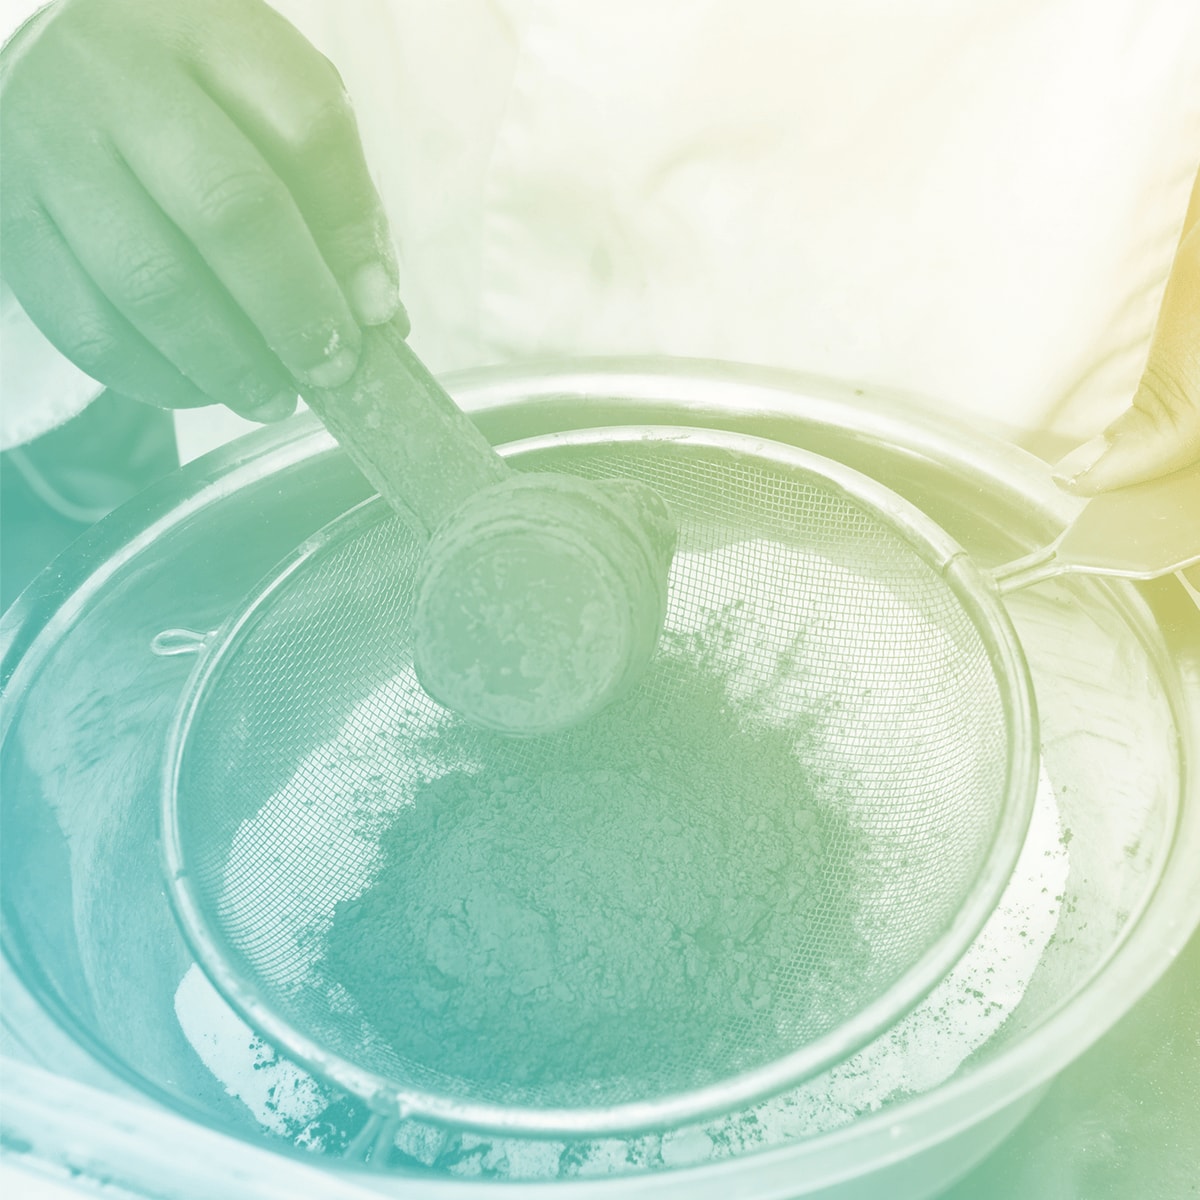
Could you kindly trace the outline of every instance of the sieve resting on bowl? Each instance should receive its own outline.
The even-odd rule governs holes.
[[[730,1021],[683,1059],[670,1052],[605,1078],[496,1079],[486,1072],[453,1074],[397,1053],[322,966],[321,945],[336,907],[362,893],[375,869],[380,830],[405,809],[418,785],[469,760],[472,735],[413,686],[408,625],[422,537],[376,498],[348,512],[303,545],[204,643],[175,720],[164,779],[162,822],[166,879],[182,929],[213,983],[259,1034],[317,1074],[365,1100],[380,1114],[511,1133],[582,1136],[664,1127],[742,1107],[831,1067],[890,1026],[937,984],[975,937],[1000,896],[1022,843],[1037,783],[1036,715],[1025,660],[992,581],[935,524],[883,486],[837,463],[783,444],[716,431],[632,427],[571,432],[514,443],[502,451],[516,468],[644,480],[664,498],[681,528],[666,625],[694,631],[718,613],[733,614],[734,686],[754,691],[760,720],[798,729],[821,717],[804,765],[825,783],[851,836],[832,837],[824,848],[825,893],[796,929],[768,1010],[756,1021]],[[395,747],[416,727],[443,730],[446,755],[397,751],[384,763],[361,750],[383,732]],[[671,677],[652,667],[643,687],[659,705],[686,704],[689,697],[655,693]],[[828,982],[814,1004],[805,983],[819,976]],[[867,946],[867,954],[848,954],[848,936]],[[159,651],[184,648],[163,634]]]

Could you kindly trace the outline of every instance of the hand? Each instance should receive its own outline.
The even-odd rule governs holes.
[[[286,416],[295,405],[296,380],[336,387],[354,372],[363,324],[383,323],[399,311],[396,268],[383,210],[365,165],[351,106],[336,71],[292,26],[260,0],[60,0],[13,38],[0,63],[0,141],[4,162],[0,248],[5,278],[28,315],[58,349],[97,381],[120,393],[172,408],[219,403],[261,421]]]
[[[1055,479],[1075,494],[1089,495],[1137,483],[1186,468],[1200,469],[1200,175],[1193,192],[1180,245],[1171,270],[1145,368],[1131,407],[1098,437],[1071,452],[1055,467]]]

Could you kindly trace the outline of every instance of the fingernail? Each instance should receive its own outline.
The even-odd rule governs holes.
[[[304,376],[314,386],[320,388],[333,388],[347,382],[353,374],[357,363],[357,356],[355,352],[343,347],[323,362],[307,371]]]
[[[295,392],[289,389],[285,389],[269,400],[249,411],[245,414],[249,419],[263,423],[273,423],[284,419],[292,414],[296,408],[297,398]]]
[[[1068,489],[1072,488],[1095,466],[1108,450],[1111,444],[1105,434],[1101,433],[1071,451],[1052,467],[1052,477],[1056,483]]]
[[[386,269],[380,263],[374,262],[361,267],[351,280],[351,302],[359,319],[368,325],[384,324],[400,310],[400,301],[396,285]]]

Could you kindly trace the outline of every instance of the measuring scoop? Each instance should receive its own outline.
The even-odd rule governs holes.
[[[1200,564],[1200,467],[1192,466],[1164,477],[1095,496],[1052,544],[991,571],[992,579],[1002,593],[1011,592],[1066,573],[1083,573],[1137,580],[1153,579]]]
[[[666,610],[668,576],[676,531],[664,503],[651,488],[633,481],[591,481],[565,474],[513,472],[416,356],[393,324],[365,329],[356,374],[340,388],[302,388],[304,399],[387,503],[419,524],[429,538],[418,576],[414,620],[414,666],[423,689],[433,698],[479,726],[530,736],[568,727],[601,710],[638,682],[656,646]]]

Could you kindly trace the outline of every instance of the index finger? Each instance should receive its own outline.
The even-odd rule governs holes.
[[[361,339],[359,328],[290,191],[245,135],[205,92],[176,82],[160,93],[172,98],[164,110],[141,112],[114,136],[119,152],[144,189],[185,236],[292,376],[320,386],[337,386],[353,372]]]
[[[271,9],[259,12],[248,38],[244,31],[222,56],[198,63],[200,83],[255,144],[290,189],[315,240],[357,317],[367,325],[389,321],[400,309],[398,276],[393,245],[383,206],[367,166],[351,102],[336,69],[294,27]]]

